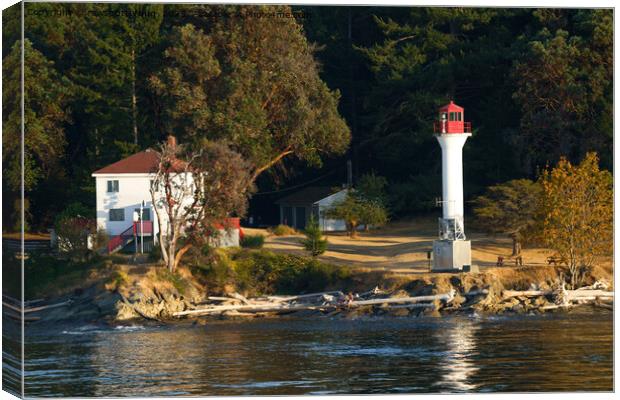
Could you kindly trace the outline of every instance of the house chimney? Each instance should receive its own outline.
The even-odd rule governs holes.
[[[168,135],[167,139],[167,143],[169,147],[175,148],[177,144],[177,142],[176,137],[172,135]]]

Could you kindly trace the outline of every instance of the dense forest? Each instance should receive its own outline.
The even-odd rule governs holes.
[[[387,178],[390,212],[397,217],[434,208],[433,199],[440,195],[441,154],[431,128],[438,108],[452,99],[465,108],[465,119],[472,122],[474,133],[464,150],[466,196],[470,200],[488,186],[518,178],[535,178],[546,165],[556,163],[562,155],[576,163],[590,151],[598,152],[602,168],[612,170],[613,110],[613,10],[383,7],[320,7],[93,4],[26,3],[25,26],[25,187],[29,229],[42,230],[52,225],[54,216],[75,201],[93,209],[95,200],[93,171],[132,153],[155,145],[172,132],[183,142],[221,139],[232,143],[253,166],[257,189],[249,212],[270,215],[274,199],[305,183],[332,186],[346,182],[346,162],[352,160],[354,180],[369,171]],[[4,209],[3,230],[11,230],[16,221],[15,203],[20,193],[20,8],[15,6],[3,12],[3,183]],[[273,75],[280,68],[287,73]]]

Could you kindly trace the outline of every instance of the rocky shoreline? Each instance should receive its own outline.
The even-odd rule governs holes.
[[[69,321],[102,322],[110,324],[120,324],[132,321],[147,320],[169,323],[180,323],[189,320],[202,324],[214,319],[236,319],[270,317],[322,317],[355,318],[366,316],[412,317],[475,313],[480,314],[538,314],[565,310],[581,304],[591,304],[610,309],[613,296],[608,283],[602,281],[576,291],[567,291],[562,284],[544,282],[531,284],[525,290],[517,291],[505,288],[497,282],[489,282],[488,277],[462,274],[430,278],[413,279],[391,290],[381,289],[380,285],[372,290],[361,293],[335,291],[313,295],[293,296],[265,296],[254,299],[248,299],[236,293],[223,294],[218,297],[208,296],[199,285],[192,285],[181,293],[174,286],[160,287],[144,285],[138,279],[128,285],[112,287],[108,284],[99,283],[84,289],[78,289],[67,295],[27,306],[26,312],[28,324],[44,324]],[[270,307],[262,306],[250,307],[251,304],[266,305],[275,304]],[[295,297],[302,297],[306,299],[303,303]]]

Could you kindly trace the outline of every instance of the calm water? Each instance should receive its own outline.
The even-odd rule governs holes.
[[[205,326],[140,326],[109,328],[95,326],[59,327],[51,331],[39,328],[30,330],[27,339],[26,394],[30,396],[96,396],[304,394],[531,391],[612,391],[612,313],[603,311],[539,316],[419,318],[375,318],[364,320],[319,319],[291,320],[218,321]],[[9,357],[4,364],[5,370],[11,363]]]

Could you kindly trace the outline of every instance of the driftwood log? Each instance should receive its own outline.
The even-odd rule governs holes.
[[[247,304],[214,304],[203,308],[181,311],[173,313],[175,317],[208,315],[230,313],[237,315],[263,313],[284,313],[307,310],[316,311],[335,311],[341,309],[348,309],[371,305],[384,305],[391,308],[424,308],[435,307],[433,302],[438,301],[450,302],[454,297],[455,293],[453,289],[450,293],[426,296],[370,299],[366,300],[355,300],[339,291],[315,293],[295,296],[271,296],[253,299],[246,299]],[[376,289],[364,294],[379,294]],[[217,298],[217,300],[231,300],[228,298]],[[238,299],[236,295],[232,298]],[[302,300],[307,302],[298,302]]]
[[[3,301],[11,303],[16,305],[20,305],[22,304],[22,300],[14,298],[3,293],[2,298],[3,296]],[[42,302],[45,300],[43,299],[35,299],[31,300],[27,300],[23,302],[25,305],[29,305]]]
[[[597,298],[614,298],[614,291],[594,290],[579,290],[567,290],[566,293],[567,299],[571,301],[578,300],[593,300]],[[505,290],[502,294],[504,298],[519,297],[535,297],[552,295],[556,293],[551,290],[531,290],[523,291]]]
[[[556,304],[548,305],[539,308],[543,311],[564,308],[569,308],[576,305],[587,304],[593,304],[605,308],[613,309],[613,305],[603,303],[613,301],[615,292],[606,290],[609,286],[605,283],[599,282],[595,282],[595,284],[588,287],[584,287],[574,290],[565,290],[562,284],[558,285],[555,290],[533,290],[521,291],[507,290],[503,291],[502,296],[506,299],[516,297],[534,297],[549,296],[553,297]]]
[[[36,307],[24,308],[24,313],[28,313],[40,311],[48,309],[60,307],[72,304],[72,300],[68,300],[63,302],[49,305],[40,306]],[[7,302],[3,301],[2,304],[6,307],[17,312],[22,312],[22,308],[13,305]]]
[[[285,306],[283,305],[235,305],[227,305],[223,306],[215,306],[208,308],[189,310],[172,313],[175,316],[198,315],[220,314],[224,312],[233,311],[240,313],[253,313],[276,312],[280,311],[285,312],[307,310],[322,310],[331,308],[335,308],[335,306],[326,305],[324,306],[298,305]]]
[[[411,297],[395,298],[386,298],[367,300],[356,301],[352,301],[348,304],[351,306],[359,306],[381,304],[406,303],[431,302],[437,300],[443,300],[448,301],[454,298],[454,292],[449,293],[436,295],[424,296]]]

